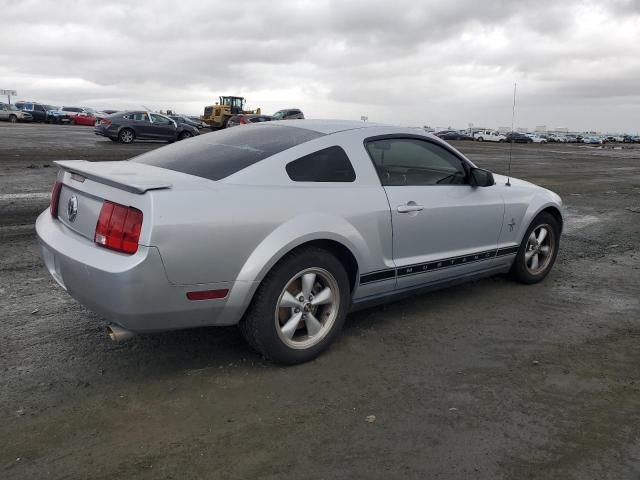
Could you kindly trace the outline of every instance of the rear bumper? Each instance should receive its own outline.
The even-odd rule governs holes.
[[[91,310],[128,330],[140,333],[212,325],[230,325],[238,322],[245,308],[245,302],[253,282],[225,282],[191,285],[175,285],[168,281],[158,248],[141,246],[134,255],[125,255],[99,247],[89,240],[73,232],[57,220],[52,219],[47,209],[36,220],[36,230],[44,263],[52,276],[72,297]],[[229,294],[223,299],[197,301],[187,300],[186,292],[229,288]]]

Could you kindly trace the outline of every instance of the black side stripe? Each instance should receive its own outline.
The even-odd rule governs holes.
[[[497,250],[496,256],[501,256],[515,254],[519,251],[519,246],[513,246],[511,247],[501,248]]]
[[[376,282],[393,278],[396,276],[395,269],[390,269],[386,270],[382,270],[361,275],[360,278],[360,283],[363,284]]]
[[[516,254],[519,249],[519,245],[509,247],[475,253],[463,256],[454,257],[418,264],[406,266],[395,269],[387,269],[367,273],[360,276],[360,284],[362,285],[390,279],[397,277],[409,276],[453,267],[470,263],[474,263],[502,256]]]

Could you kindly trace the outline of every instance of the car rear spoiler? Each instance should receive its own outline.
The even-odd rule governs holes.
[[[163,169],[139,163],[125,162],[90,162],[83,160],[65,160],[63,161],[53,161],[56,165],[65,170],[95,181],[127,191],[138,194],[144,194],[146,191],[171,188],[172,184],[163,173]]]

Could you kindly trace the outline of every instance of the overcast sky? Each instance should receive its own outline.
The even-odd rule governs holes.
[[[285,107],[301,107],[307,117],[358,119],[365,114],[370,120],[397,124],[466,127],[470,123],[492,127],[510,125],[514,81],[518,84],[516,127],[544,126],[634,132],[640,129],[640,0],[501,0],[441,0],[291,1],[264,0],[198,1],[182,0],[128,1],[0,0],[3,21],[0,30],[0,89],[17,89],[19,99],[100,108],[135,108],[170,109],[196,115],[222,95],[246,96],[248,107],[261,107],[266,114]]]

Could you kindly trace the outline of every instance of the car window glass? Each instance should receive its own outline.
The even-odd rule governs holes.
[[[157,114],[151,114],[151,116],[152,122],[158,124],[165,125],[169,125],[173,123],[168,119],[167,118]]]
[[[150,121],[146,112],[135,112],[128,118],[130,118],[136,121]]]
[[[34,108],[37,111],[44,111],[44,107],[41,105],[35,105]]]
[[[366,144],[367,151],[374,163],[382,184],[388,186],[417,185],[441,185],[466,184],[466,174],[460,159],[444,148],[433,143],[417,139],[403,138],[391,138],[371,141]]]
[[[23,108],[27,110],[33,110],[33,104],[29,103],[25,103]]]
[[[188,142],[181,142],[148,152],[133,159],[130,161],[152,165],[213,180],[220,180],[262,160],[292,147],[323,136],[321,133],[301,128],[272,126],[266,123],[260,125],[252,124],[237,128],[230,128],[193,138]]]
[[[305,156],[287,164],[286,170],[291,180],[305,182],[353,182],[356,178],[354,170],[348,157],[344,150],[336,145]]]

